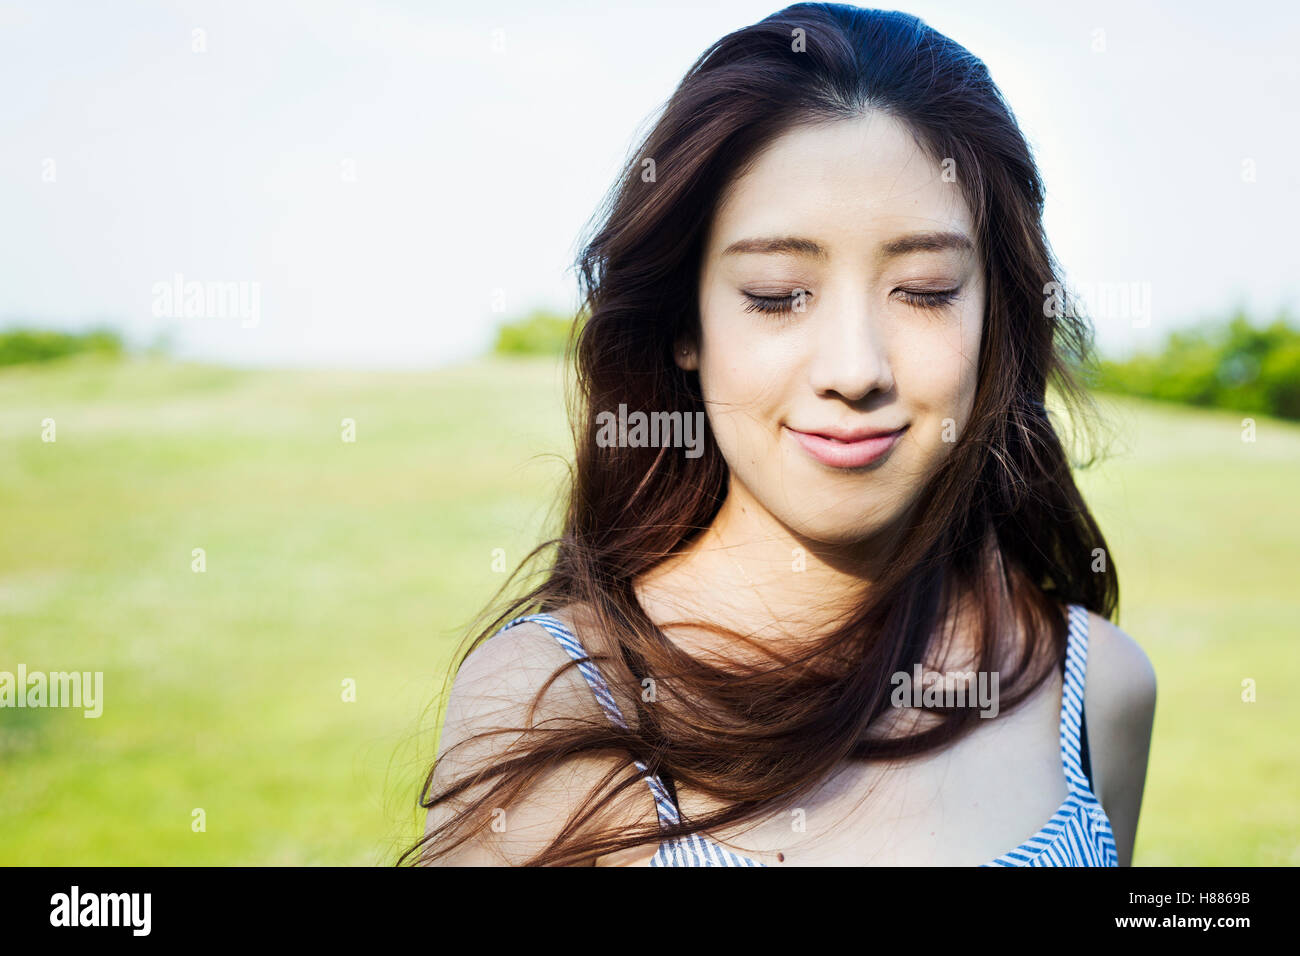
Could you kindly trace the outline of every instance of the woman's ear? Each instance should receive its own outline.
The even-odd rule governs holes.
[[[698,367],[698,359],[695,346],[685,339],[674,342],[674,362],[680,368],[687,371],[696,371]]]

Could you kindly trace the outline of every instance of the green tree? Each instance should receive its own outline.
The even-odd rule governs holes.
[[[520,319],[499,327],[493,350],[498,355],[559,355],[564,353],[567,341],[575,322],[581,323],[581,316],[565,315],[539,308]]]
[[[72,333],[42,329],[16,328],[0,332],[0,366],[14,365],[52,360],[79,353],[88,352],[119,357],[123,350],[123,344],[120,334],[106,326],[81,333]]]
[[[1104,361],[1099,364],[1096,384],[1099,389],[1182,403],[1260,413],[1289,418],[1300,418],[1300,333],[1284,311],[1270,326],[1256,326],[1240,308],[1226,322],[1208,323],[1170,333],[1159,351],[1139,354],[1124,361]]]

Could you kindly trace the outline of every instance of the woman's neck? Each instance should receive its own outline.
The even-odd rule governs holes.
[[[868,541],[832,545],[803,538],[763,508],[733,476],[727,497],[711,524],[694,541],[640,579],[635,588],[645,612],[660,626],[675,619],[705,620],[763,639],[805,639],[824,632],[860,603],[877,574],[886,543],[882,536]]]

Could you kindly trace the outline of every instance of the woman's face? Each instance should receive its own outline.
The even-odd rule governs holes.
[[[905,514],[925,481],[940,465],[965,427],[973,404],[985,294],[982,258],[959,182],[963,169],[946,170],[923,153],[900,121],[873,111],[862,117],[792,130],[774,142],[724,194],[705,246],[700,282],[700,341],[676,349],[678,365],[698,371],[709,421],[732,475],[731,494],[753,501],[796,533],[819,543],[844,544],[865,540]]]

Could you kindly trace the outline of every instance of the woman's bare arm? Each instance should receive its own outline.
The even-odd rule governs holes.
[[[1120,866],[1130,866],[1146,778],[1156,701],[1156,675],[1148,657],[1138,643],[1113,624],[1095,614],[1090,614],[1089,647],[1085,688],[1085,706],[1095,792],[1111,820]]]

